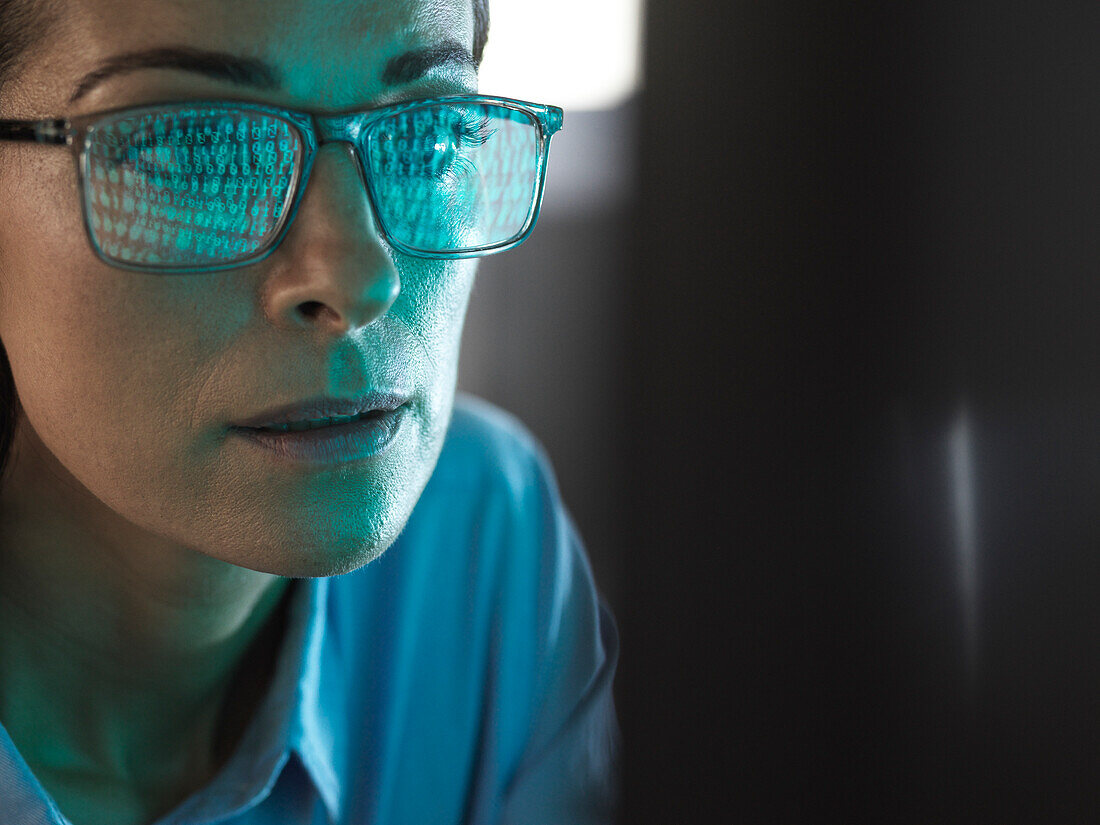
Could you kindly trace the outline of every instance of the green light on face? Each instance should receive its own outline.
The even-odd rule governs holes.
[[[227,102],[128,110],[98,121],[86,144],[84,182],[88,224],[94,242],[111,260],[140,266],[157,260],[179,269],[233,265],[268,249],[289,208],[294,206],[302,191],[290,192],[293,183],[306,177],[300,167],[316,152],[317,135],[299,113],[242,108]],[[432,257],[464,256],[507,244],[529,231],[538,203],[545,145],[538,116],[527,110],[489,101],[448,98],[400,108],[344,132],[343,139],[356,142],[366,169],[371,200],[383,235],[401,252]]]
[[[281,214],[300,147],[288,124],[274,117],[234,116],[184,108],[169,113],[132,115],[101,124],[89,151],[91,189],[97,207],[91,227],[107,231],[107,216],[114,226],[121,226],[129,244],[111,247],[122,262],[137,263],[185,258],[188,264],[201,265],[247,254],[261,244]]]

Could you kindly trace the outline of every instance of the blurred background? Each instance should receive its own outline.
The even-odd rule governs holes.
[[[491,46],[521,43],[520,59],[481,88],[566,106],[565,128],[554,141],[544,216],[523,248],[483,262],[467,325],[461,385],[517,413],[546,445],[620,627],[623,652],[615,691],[625,742],[623,823],[1088,822],[1100,811],[1100,523],[1095,502],[1100,480],[1099,282],[1100,4],[977,0],[973,3],[833,4],[803,0],[657,0],[547,5],[514,36],[503,27],[521,3],[493,0]],[[545,73],[528,79],[516,67],[531,62]]]

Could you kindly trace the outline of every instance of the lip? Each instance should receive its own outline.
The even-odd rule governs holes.
[[[371,459],[385,452],[397,437],[401,430],[407,408],[403,405],[392,409],[377,408],[364,418],[346,423],[328,425],[313,429],[284,431],[237,427],[232,430],[246,442],[261,449],[270,459],[300,465],[318,466]]]
[[[408,395],[390,391],[373,391],[354,399],[342,399],[320,396],[268,409],[254,416],[231,425],[232,430],[258,431],[270,427],[327,418],[351,416],[374,412],[391,413],[408,402]]]

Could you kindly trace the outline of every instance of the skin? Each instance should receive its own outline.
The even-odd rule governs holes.
[[[84,234],[74,164],[66,150],[30,144],[3,144],[0,151],[0,328],[24,412],[0,498],[0,717],[38,778],[76,824],[150,822],[208,781],[229,756],[271,674],[290,577],[332,576],[354,570],[378,557],[400,533],[435,465],[451,414],[462,324],[475,272],[473,261],[426,261],[394,253],[379,235],[347,144],[321,148],[299,211],[282,244],[268,259],[249,266],[192,277],[159,277],[114,268],[96,258]],[[32,119],[182,98],[235,98],[331,112],[435,95],[476,91],[476,73],[453,66],[383,94],[380,76],[389,57],[447,39],[473,43],[470,3],[410,0],[67,0],[57,24],[5,91],[0,117]],[[352,397],[374,388],[412,393],[405,425],[388,451],[370,460],[319,469],[281,463],[229,433],[229,425],[271,407],[321,394]],[[263,93],[178,70],[143,70],[109,80],[72,107],[66,101],[79,78],[112,54],[159,45],[216,49],[271,61],[288,80],[282,90]]]

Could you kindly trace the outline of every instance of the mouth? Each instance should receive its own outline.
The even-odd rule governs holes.
[[[374,391],[355,399],[340,399],[321,396],[269,409],[250,418],[231,425],[234,430],[277,433],[301,432],[324,428],[339,427],[363,421],[399,409],[408,402],[409,396],[391,392]]]
[[[232,429],[249,444],[260,449],[262,454],[279,461],[319,466],[370,459],[385,453],[404,428],[407,406],[403,404],[390,408],[376,408],[352,415],[308,419],[254,427],[236,426]]]
[[[297,433],[321,429],[343,428],[347,430],[352,429],[346,425],[353,425],[365,421],[378,419],[392,411],[387,409],[373,409],[355,415],[326,417],[260,427],[246,428],[256,432],[276,434]]]

